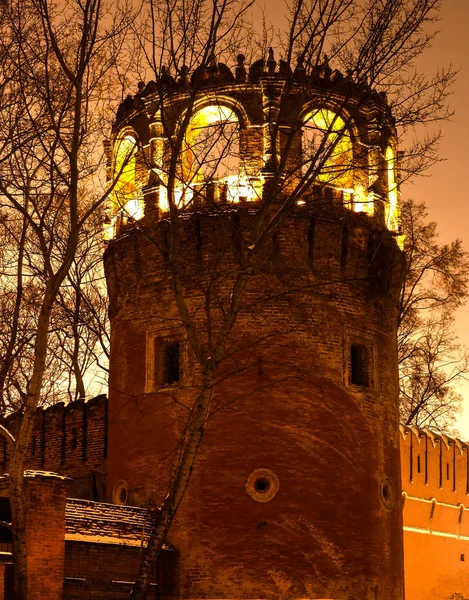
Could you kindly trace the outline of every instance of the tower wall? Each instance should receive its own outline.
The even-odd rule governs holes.
[[[225,380],[216,387],[214,407],[188,491],[168,538],[179,551],[179,596],[186,598],[273,598],[281,594],[288,598],[387,599],[403,598],[402,543],[397,396],[396,309],[400,278],[401,255],[391,235],[368,217],[345,210],[323,214],[308,206],[284,222],[275,241],[266,242],[265,260],[247,290],[246,306],[239,317],[233,338],[246,349],[224,363]],[[106,271],[111,297],[111,370],[110,374],[108,496],[119,481],[126,482],[130,504],[145,504],[150,500],[162,501],[166,493],[171,460],[197,384],[197,367],[186,343],[184,350],[182,384],[145,394],[147,342],[149,335],[167,336],[182,331],[167,271],[149,236],[134,230],[109,245],[106,255]],[[201,239],[204,254],[225,244],[226,267],[235,260],[235,248],[224,218],[195,215],[184,223],[186,249]],[[273,470],[279,481],[278,492],[270,502],[256,502],[246,489],[250,475],[258,469]],[[370,380],[367,386],[351,383],[350,351],[353,344],[365,345],[369,350]],[[203,301],[193,286],[191,309]],[[164,226],[156,227],[150,237],[157,238]],[[234,364],[245,367],[229,376]],[[240,223],[248,225],[248,213]]]
[[[285,63],[253,63],[248,78],[241,55],[235,77],[224,64],[174,80],[166,72],[121,104],[110,150],[110,177],[118,179],[107,213],[106,227],[111,239],[104,258],[110,299],[111,339],[109,418],[108,500],[138,505],[163,502],[180,441],[203,378],[190,328],[194,327],[204,348],[211,348],[209,336],[220,333],[226,307],[238,300],[233,290],[242,289],[242,301],[221,362],[205,432],[186,495],[171,526],[168,542],[178,550],[175,596],[182,598],[298,598],[348,600],[403,600],[402,523],[398,427],[397,310],[403,257],[397,245],[398,221],[395,161],[387,158],[396,136],[385,98],[324,65],[293,73]],[[234,173],[221,176],[203,171],[204,157],[235,123],[238,145],[227,147],[226,158],[240,162]],[[308,180],[308,164],[330,145],[318,172]],[[123,164],[123,148],[130,148],[128,170],[112,176],[114,165]],[[176,294],[183,295],[192,326],[183,323]],[[208,146],[199,143],[209,131]]]

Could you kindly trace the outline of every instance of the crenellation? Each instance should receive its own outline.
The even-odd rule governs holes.
[[[82,495],[86,498],[94,498],[97,494],[103,499],[102,491],[96,489],[96,477],[100,481],[105,479],[107,450],[107,397],[102,395],[88,401],[81,399],[69,404],[60,403],[44,408],[39,408],[36,414],[34,430],[28,449],[26,464],[27,468],[31,469],[52,471],[69,476],[72,480],[69,485],[69,493]],[[5,441],[0,447],[0,473],[7,473],[10,453]],[[14,435],[17,416],[13,414],[7,417],[5,421],[6,426]],[[98,487],[102,488],[103,484],[99,483]]]
[[[423,429],[401,425],[400,430],[402,440],[401,444],[402,462],[402,478],[405,490],[415,496],[424,498],[433,497],[439,501],[454,505],[469,504],[468,453],[469,445],[461,440]]]

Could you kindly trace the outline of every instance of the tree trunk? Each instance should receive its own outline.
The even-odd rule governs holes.
[[[188,486],[192,472],[205,429],[213,394],[213,387],[216,374],[213,370],[207,378],[210,383],[206,383],[194,404],[193,411],[193,418],[186,438],[182,443],[182,454],[178,463],[174,468],[170,490],[156,516],[156,522],[153,528],[147,545],[143,551],[136,582],[130,596],[131,600],[146,600],[153,572],[163,545],[179,506],[183,499]]]

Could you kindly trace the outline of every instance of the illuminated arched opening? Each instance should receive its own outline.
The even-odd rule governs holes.
[[[385,160],[386,158],[386,166],[387,188],[388,200],[386,204],[386,224],[389,230],[397,232],[399,228],[399,218],[398,195],[396,169],[395,153],[392,147],[388,146],[386,149]]]
[[[317,181],[342,190],[351,195],[353,191],[353,149],[351,137],[343,119],[332,111],[322,108],[314,111],[308,115],[303,127],[303,174],[311,173]],[[315,174],[316,164],[320,170],[319,174]]]
[[[196,112],[192,118],[186,132],[184,154],[184,174],[188,181],[194,181],[198,183],[204,183],[231,175],[239,173],[239,121],[233,110],[225,106],[215,105],[209,105]]]
[[[238,117],[234,110],[225,105],[208,105],[197,111],[192,117],[185,133],[181,161],[181,181],[175,190],[175,203],[179,206],[187,206],[198,197],[207,200],[236,202],[258,198],[260,192],[254,189],[244,172],[243,166],[240,162],[240,126]],[[160,199],[160,205],[168,209],[167,200]]]
[[[136,179],[136,167],[137,145],[135,137],[131,135],[126,135],[118,140],[115,147],[114,177],[116,180],[114,190],[114,212],[122,215],[124,221],[130,218],[138,220],[143,216],[143,205],[142,200],[138,198],[138,193]]]

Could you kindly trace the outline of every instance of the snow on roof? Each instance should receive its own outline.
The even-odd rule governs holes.
[[[102,543],[135,546],[140,546],[146,541],[155,519],[155,514],[144,508],[125,506],[75,499],[68,499],[66,507],[66,541],[80,541],[92,543]]]

